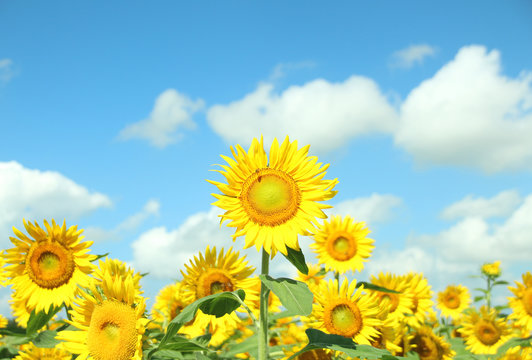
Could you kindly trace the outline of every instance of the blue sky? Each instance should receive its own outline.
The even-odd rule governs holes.
[[[365,273],[355,276],[364,279],[380,271],[424,271],[436,291],[474,271],[482,262],[501,259],[510,279],[518,279],[532,259],[532,177],[532,61],[532,5],[531,1],[361,2],[335,2],[334,6],[317,1],[223,2],[35,2],[1,1],[0,5],[0,248],[10,247],[11,226],[22,227],[22,217],[39,221],[53,217],[84,228],[96,254],[106,252],[152,274],[145,284],[147,295],[153,298],[157,289],[179,275],[177,271],[190,255],[203,250],[207,244],[230,246],[230,230],[217,228],[211,193],[217,190],[204,179],[219,179],[211,166],[222,161],[219,154],[230,154],[229,146],[239,143],[246,147],[254,136],[264,135],[268,144],[274,136],[283,138],[287,134],[312,148],[310,153],[331,164],[327,177],[339,179],[338,194],[331,202],[336,213],[349,214],[368,223],[377,247]],[[282,259],[275,259],[272,271],[279,275],[292,275]],[[256,250],[243,252],[258,266]]]

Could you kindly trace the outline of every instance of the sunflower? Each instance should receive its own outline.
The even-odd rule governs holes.
[[[92,275],[97,281],[101,281],[105,276],[105,272],[112,276],[118,275],[125,279],[128,275],[132,277],[134,284],[135,288],[140,295],[142,292],[140,289],[140,280],[142,277],[140,273],[136,272],[124,262],[117,259],[111,259],[107,257],[103,260],[99,260],[98,267],[93,273]]]
[[[406,282],[407,286],[406,292],[412,294],[412,306],[411,304],[412,315],[406,318],[407,323],[412,327],[418,327],[425,323],[425,319],[429,313],[433,312],[434,303],[432,299],[433,294],[426,278],[425,279],[421,273],[411,273],[400,277]]]
[[[512,312],[509,316],[509,318],[514,319],[517,325],[527,329],[528,331],[532,331],[532,274],[528,272],[522,275],[523,282],[521,283],[515,280],[516,288],[509,287],[509,289],[516,297],[508,297],[508,305],[512,308]]]
[[[350,271],[362,271],[364,264],[370,256],[374,246],[372,245],[374,240],[366,237],[370,232],[365,226],[365,222],[356,222],[349,216],[342,217],[338,216],[333,216],[329,223],[326,219],[314,236],[315,242],[310,245],[318,257],[319,264],[324,264],[327,270],[343,273]]]
[[[485,275],[493,278],[498,277],[501,275],[501,271],[500,266],[501,262],[500,261],[496,261],[492,263],[486,263],[481,266],[481,272]]]
[[[185,264],[186,272],[181,271],[183,278],[182,284],[184,302],[190,303],[203,297],[226,291],[234,291],[241,288],[246,292],[245,302],[248,307],[253,307],[253,303],[258,300],[258,294],[253,289],[254,280],[249,276],[256,270],[249,265],[247,261],[231,248],[225,253],[223,248],[217,255],[216,246],[211,249],[207,247],[204,255],[200,253],[191,260],[190,265]],[[214,346],[220,345],[223,341],[233,333],[241,321],[235,312],[217,318],[213,315],[208,315],[198,310],[194,323],[194,327],[204,329],[208,324],[212,336],[210,344]]]
[[[319,265],[307,264],[308,270],[308,274],[306,275],[298,271],[297,281],[305,282],[308,285],[312,292],[314,292],[324,280],[326,274]]]
[[[337,279],[329,280],[328,283],[321,285],[320,290],[315,296],[317,301],[313,306],[313,311],[311,315],[311,322],[316,328],[321,329],[328,333],[339,335],[353,339],[356,343],[370,345],[373,340],[379,337],[379,332],[376,327],[382,326],[382,322],[379,318],[379,309],[370,296],[363,294],[363,286],[357,287],[356,279],[349,283],[345,278],[339,287]]]
[[[212,204],[225,210],[220,222],[229,221],[228,226],[236,228],[233,239],[245,235],[245,249],[255,245],[258,251],[262,248],[273,257],[279,251],[287,256],[287,246],[299,251],[298,234],[306,235],[315,229],[316,218],[327,218],[322,209],[331,207],[320,203],[333,197],[337,192],[332,190],[337,183],[337,179],[331,180],[323,180],[328,165],[317,164],[317,157],[308,156],[309,145],[298,150],[297,141],[291,142],[287,136],[281,146],[275,138],[269,151],[269,159],[264,149],[262,137],[260,143],[255,137],[247,153],[240,145],[231,148],[234,159],[221,155],[230,166],[218,165],[224,170],[216,170],[224,176],[227,183],[208,180],[220,190],[223,194],[211,194],[218,200]]]
[[[59,347],[75,354],[79,354],[78,358],[94,360],[142,360],[142,340],[148,320],[143,315],[145,308],[145,299],[138,297],[133,278],[129,275],[124,278],[118,275],[112,276],[106,273],[101,282],[92,282],[87,291],[82,290],[71,311],[72,321],[66,321],[75,327],[80,331],[73,331],[67,330],[59,332],[56,338],[63,341]]]
[[[9,301],[13,316],[14,315],[16,323],[20,326],[25,328],[29,319],[31,313],[33,309],[28,307],[27,300],[19,296],[16,290],[12,295]]]
[[[451,349],[450,345],[441,337],[437,336],[430,327],[422,326],[415,331],[411,340],[411,349],[419,355],[420,360],[451,360],[457,353]]]
[[[471,301],[468,289],[461,285],[450,285],[442,292],[438,292],[437,304],[436,307],[441,310],[441,315],[445,317],[457,318],[470,305]]]
[[[509,326],[503,318],[498,318],[495,309],[489,309],[483,305],[478,313],[474,308],[467,313],[462,323],[462,327],[459,331],[463,335],[468,350],[475,354],[495,354],[500,346],[512,337],[512,332]]]
[[[77,226],[72,226],[67,229],[65,221],[61,227],[52,220],[51,226],[45,219],[44,223],[46,230],[42,229],[37,223],[33,224],[24,220],[24,225],[32,240],[14,227],[13,231],[18,238],[10,237],[11,241],[16,247],[7,250],[5,260],[9,264],[6,268],[8,276],[13,287],[20,297],[26,299],[28,307],[38,311],[47,310],[52,306],[70,305],[76,293],[79,286],[86,287],[90,281],[89,275],[95,267],[91,262],[96,256],[87,254],[92,242],[83,241],[82,230],[77,230]]]
[[[39,360],[43,359],[64,360],[71,360],[72,356],[70,353],[64,350],[56,348],[38,348],[32,343],[21,345],[21,349],[17,355],[13,360]]]
[[[382,325],[376,327],[380,334],[376,338],[371,341],[371,345],[374,347],[387,350],[394,354],[401,352],[402,348],[395,343],[394,342],[397,338],[399,327],[396,322],[393,318],[388,316],[388,309],[380,308],[378,315],[378,318],[382,320]]]
[[[412,294],[408,292],[409,286],[405,279],[394,274],[388,273],[384,274],[381,272],[378,277],[371,275],[371,283],[384,288],[398,292],[396,293],[372,290],[371,292],[372,296],[376,298],[377,303],[388,311],[388,317],[392,318],[397,323],[402,320],[408,315],[412,315],[412,311],[413,303]]]

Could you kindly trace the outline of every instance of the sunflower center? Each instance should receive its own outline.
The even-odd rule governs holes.
[[[437,344],[435,343],[433,339],[426,335],[421,335],[417,334],[414,339],[413,342],[417,345],[414,351],[418,353],[421,360],[438,360],[442,358]]]
[[[527,288],[522,298],[522,302],[525,310],[528,314],[528,315],[532,316],[532,288]]]
[[[75,269],[75,263],[73,257],[72,252],[59,243],[45,243],[35,242],[29,250],[26,260],[26,267],[29,277],[40,287],[49,289],[58,287],[68,282],[72,276]]]
[[[90,322],[87,338],[87,345],[91,356],[97,360],[122,360],[131,359],[135,353],[138,337],[136,326],[137,316],[135,311],[130,305],[115,301],[105,300],[102,304],[96,305],[93,311]]]
[[[286,173],[280,170],[268,168],[264,168],[256,171],[248,177],[243,185],[240,197],[244,208],[252,221],[260,225],[274,226],[283,224],[294,216],[298,210],[301,199],[301,195],[300,190],[293,178]]]
[[[330,256],[339,261],[345,261],[350,259],[357,254],[357,245],[355,240],[352,235],[348,233],[343,231],[338,231],[340,232],[335,232],[329,235],[327,243],[328,244],[327,248]]]
[[[342,302],[332,306],[324,311],[324,323],[327,330],[331,333],[348,337],[352,337],[360,332],[362,328],[362,317],[359,309],[354,303],[346,302]]]
[[[501,336],[501,331],[491,322],[484,319],[480,319],[475,326],[475,334],[479,341],[486,345],[490,346],[498,342]]]
[[[458,295],[458,294],[453,293],[449,293],[445,296],[444,301],[444,303],[447,308],[453,309],[457,309],[460,305],[460,299]]]
[[[226,291],[232,291],[236,288],[233,283],[232,278],[225,270],[219,269],[209,269],[206,273],[202,274],[198,280],[198,284],[196,293],[198,298]]]

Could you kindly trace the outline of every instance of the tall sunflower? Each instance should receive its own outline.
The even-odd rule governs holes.
[[[471,300],[468,289],[461,285],[449,285],[444,291],[438,293],[437,303],[436,307],[441,310],[441,315],[445,317],[457,318],[466,309],[467,309],[471,302]]]
[[[509,326],[503,318],[498,318],[495,309],[489,309],[483,305],[478,313],[475,309],[471,309],[462,322],[462,328],[458,331],[463,335],[468,350],[475,354],[495,354],[500,346],[512,337],[512,332]]]
[[[24,226],[30,237],[25,236],[19,229],[13,228],[16,238],[10,237],[11,241],[16,247],[7,250],[5,260],[9,264],[6,268],[7,274],[14,289],[20,297],[26,299],[28,307],[37,311],[48,310],[51,305],[59,306],[63,304],[70,305],[79,286],[86,287],[90,281],[89,275],[95,267],[91,262],[96,256],[88,254],[89,248],[93,243],[89,241],[83,241],[82,230],[78,230],[76,226],[72,226],[67,229],[65,222],[60,227],[53,219],[51,225],[44,219],[45,230],[41,228],[37,223],[33,224],[24,220]]]
[[[79,354],[78,359],[101,360],[142,360],[142,339],[148,320],[143,315],[145,308],[145,299],[138,296],[133,279],[130,275],[123,278],[118,275],[112,276],[106,273],[101,282],[92,282],[87,291],[82,290],[71,311],[72,321],[66,321],[80,330],[75,331],[67,330],[59,332],[56,338],[64,342],[57,346],[74,354]]]
[[[349,216],[345,216],[342,220],[342,216],[333,216],[330,221],[325,220],[314,237],[315,242],[309,246],[317,253],[319,264],[324,264],[326,269],[342,273],[349,271],[362,271],[364,264],[370,256],[374,246],[372,245],[374,240],[366,237],[371,232],[365,226],[365,222],[356,222]]]
[[[233,239],[245,235],[245,249],[255,245],[258,251],[262,248],[273,257],[279,251],[286,255],[288,247],[299,250],[298,234],[307,234],[315,229],[316,218],[327,218],[322,209],[331,207],[320,203],[333,197],[337,192],[332,190],[337,183],[337,179],[331,180],[323,180],[328,165],[317,164],[317,157],[308,156],[309,145],[298,150],[297,141],[291,142],[287,136],[281,145],[274,139],[268,157],[264,149],[263,140],[254,139],[247,153],[240,145],[231,148],[234,159],[221,155],[229,166],[219,165],[223,170],[216,170],[224,176],[227,183],[208,180],[220,190],[223,194],[211,194],[218,200],[212,204],[226,211],[221,217],[221,221],[229,221],[228,226],[236,228]]]
[[[410,273],[401,277],[406,283],[408,285],[406,291],[412,295],[412,303],[411,308],[412,312],[412,316],[405,317],[407,322],[411,327],[418,327],[425,323],[425,320],[428,314],[433,311],[434,303],[432,299],[433,294],[426,278],[425,279],[421,273]]]
[[[453,350],[452,351],[450,344],[445,341],[443,337],[437,336],[430,327],[422,326],[415,331],[411,340],[411,349],[419,355],[420,360],[452,360],[457,353]]]
[[[183,278],[182,282],[183,290],[183,299],[187,304],[203,297],[226,291],[234,291],[241,288],[246,292],[245,302],[247,306],[253,307],[253,303],[258,300],[257,292],[253,290],[254,281],[250,276],[255,270],[252,266],[248,266],[248,262],[231,248],[226,253],[223,248],[218,254],[215,246],[211,249],[207,247],[204,254],[200,252],[189,264],[185,264],[186,272],[181,271]],[[210,344],[214,346],[220,345],[238,326],[241,320],[235,312],[218,318],[213,315],[205,314],[199,309],[194,322],[195,327],[203,329],[208,325],[212,336]]]
[[[315,294],[316,302],[313,306],[313,311],[310,317],[312,325],[329,333],[351,338],[357,343],[370,345],[372,341],[378,338],[380,334],[377,328],[382,326],[382,322],[379,318],[379,309],[377,305],[370,296],[363,294],[363,286],[357,287],[356,279],[349,283],[345,278],[339,287],[337,279],[331,280],[326,284],[322,284],[319,292]]]
[[[387,273],[385,274],[381,272],[378,277],[371,275],[371,283],[389,290],[397,291],[395,293],[372,290],[371,295],[376,298],[378,304],[388,311],[388,317],[392,318],[397,324],[401,321],[408,315],[412,315],[412,307],[413,303],[412,294],[408,292],[409,286],[405,279],[394,274]]]
[[[517,325],[527,329],[528,331],[532,331],[532,274],[528,272],[523,274],[522,275],[522,283],[515,280],[516,288],[509,287],[509,290],[516,296],[512,297],[508,297],[508,305],[512,308],[512,312],[509,316],[509,318],[514,319]]]

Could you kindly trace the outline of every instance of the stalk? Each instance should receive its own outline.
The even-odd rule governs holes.
[[[268,307],[269,289],[261,282],[260,300],[259,327],[258,352],[259,360],[268,360]],[[262,248],[262,254],[261,275],[268,275],[269,269],[269,254]]]

